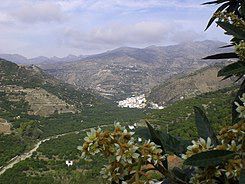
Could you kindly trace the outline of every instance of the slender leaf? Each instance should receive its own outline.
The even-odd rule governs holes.
[[[151,135],[151,140],[156,144],[160,146],[161,146],[161,148],[163,152],[163,154],[167,153],[165,151],[165,149],[161,141],[159,133],[155,130],[154,129],[147,120],[146,123],[148,127],[149,131]],[[163,162],[163,165],[167,171],[168,168],[168,163],[166,158]]]
[[[185,153],[187,151],[186,148],[189,144],[190,146],[190,141],[185,141],[175,137],[171,136],[171,135],[164,132],[159,132],[161,142],[166,150],[170,152],[172,152],[177,155],[179,155]]]
[[[176,178],[182,179],[181,180],[186,182],[187,184],[188,182],[192,176],[192,175],[195,170],[194,168],[188,167],[183,169],[177,168],[179,167],[174,167],[172,170],[172,172]]]
[[[202,152],[194,155],[186,159],[184,163],[186,165],[196,166],[201,167],[215,166],[220,164],[229,159],[233,158],[235,154],[234,153],[234,152],[226,150],[212,150],[210,151]]]
[[[165,132],[156,130],[154,130],[158,133],[161,143],[165,149],[166,151],[174,153],[177,155],[179,155],[186,152],[186,148],[189,144],[190,146],[190,141],[183,140],[179,138],[177,138]],[[146,139],[150,139],[151,137],[148,130],[143,128],[139,130],[137,130],[137,134],[138,134]]]
[[[202,59],[228,59],[235,58],[239,58],[239,56],[235,53],[231,52],[233,53],[225,53],[217,54],[209,56],[208,56]]]
[[[222,3],[230,0],[217,0],[215,1],[208,2],[201,4],[203,5],[216,4]]]
[[[195,121],[198,132],[199,137],[201,137],[205,139],[209,138],[207,137],[211,138],[213,144],[216,145],[218,144],[218,140],[213,130],[212,130],[210,122],[204,112],[198,107],[196,107],[194,106],[195,117]]]
[[[220,48],[224,48],[233,47],[235,45],[232,44],[228,44],[230,45],[227,45],[219,47]]]
[[[228,6],[229,6],[229,2],[228,2],[226,3],[225,3],[218,8],[215,12],[214,14],[222,11]],[[206,28],[205,27],[205,31],[209,28],[216,18],[215,16],[212,16],[209,21]]]
[[[229,65],[228,65],[221,69],[218,73],[218,77],[222,76],[226,76],[225,77],[230,75],[234,75],[238,76],[239,75],[243,75],[245,72],[245,63],[243,62],[237,62],[233,63]]]

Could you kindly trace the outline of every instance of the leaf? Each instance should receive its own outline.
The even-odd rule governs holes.
[[[185,165],[189,165],[193,166],[202,167],[215,166],[220,164],[229,159],[234,157],[235,153],[231,151],[225,150],[212,150],[210,151],[202,152],[194,155],[186,159],[184,163]]]
[[[190,141],[183,140],[179,138],[177,138],[165,132],[154,130],[158,133],[161,143],[165,149],[165,150],[176,154],[177,155],[179,155],[186,152],[186,148],[189,144],[190,146]],[[136,131],[137,135],[139,135],[147,140],[148,139],[150,139],[149,131],[144,131],[147,129],[140,129]]]
[[[230,45],[227,45],[219,47],[220,48],[226,48],[234,46],[233,44],[228,44]]]
[[[172,169],[172,173],[173,173],[175,178],[178,178],[182,180],[182,181],[186,181],[187,176],[184,172],[184,171],[177,167],[175,167]]]
[[[204,5],[217,4],[222,3],[230,0],[217,0],[215,1],[207,2],[200,5]]]
[[[228,59],[235,58],[239,58],[239,56],[235,53],[231,52],[233,53],[225,53],[217,54],[209,56],[208,56],[202,59]]]
[[[238,62],[240,61],[233,63],[222,68],[218,73],[218,77],[222,76],[237,75],[243,75],[245,72],[245,63],[243,62]]]
[[[242,169],[241,172],[239,180],[239,184],[244,184],[245,182],[245,169]]]
[[[242,29],[232,24],[225,22],[217,21],[217,24],[227,32],[226,34],[231,35],[239,39],[244,40],[245,38],[245,31]]]
[[[234,102],[238,102],[241,106],[242,105],[240,100],[239,97],[241,97],[244,92],[245,94],[245,78],[241,85],[239,90],[238,91],[234,100],[232,104],[232,123],[234,124],[238,122],[239,120],[239,114],[236,110],[237,107]]]
[[[229,6],[229,2],[226,3],[222,5],[216,10],[214,14],[222,11],[228,6]],[[216,18],[215,16],[212,16],[209,21],[206,28],[205,27],[205,31],[209,28]]]
[[[151,136],[151,140],[156,144],[160,146],[161,146],[161,148],[163,152],[163,154],[167,153],[165,151],[165,149],[161,141],[159,133],[156,131],[154,129],[147,120],[146,123],[150,132]],[[166,158],[163,162],[163,165],[166,170],[168,169],[168,163]]]
[[[161,142],[166,150],[170,152],[172,152],[176,155],[179,155],[185,153],[187,150],[186,149],[189,144],[190,146],[190,141],[185,141],[175,137],[171,136],[171,135],[164,132],[159,132]]]
[[[174,177],[175,177],[182,180],[183,182],[184,180],[187,184],[188,182],[192,176],[194,171],[195,171],[195,169],[190,167],[187,167],[183,169],[177,168],[179,167],[174,167],[172,170],[173,175],[174,173]]]
[[[206,139],[209,137],[212,141],[213,144],[216,145],[218,144],[218,140],[213,130],[212,130],[210,122],[204,112],[198,107],[194,106],[195,117],[195,121],[198,132],[199,137]]]

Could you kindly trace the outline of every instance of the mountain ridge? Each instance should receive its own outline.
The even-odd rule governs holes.
[[[211,41],[202,41],[198,42],[184,43],[178,45],[166,46],[159,46],[140,48],[125,47],[90,56],[75,62],[69,62],[57,64],[52,64],[38,65],[48,73],[68,83],[90,89],[98,93],[104,97],[116,100],[120,100],[133,95],[137,95],[150,92],[150,89],[159,84],[173,75],[183,73],[189,73],[199,69],[219,62],[223,62],[224,60],[219,61],[211,60],[202,60],[202,58],[208,55],[219,53],[221,49],[218,48],[226,43]],[[230,48],[226,48],[221,51],[230,51]]]

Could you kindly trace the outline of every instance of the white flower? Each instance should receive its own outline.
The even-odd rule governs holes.
[[[87,137],[84,138],[85,141],[89,143],[96,141],[98,137],[97,138],[97,133],[101,132],[101,131],[100,127],[98,130],[96,130],[93,128],[89,130],[91,131],[89,132],[87,132]]]
[[[242,103],[242,104],[241,106],[238,102],[234,102],[237,107],[236,110],[239,114],[239,118],[245,118],[245,93],[243,93],[242,97],[239,97],[239,98]]]

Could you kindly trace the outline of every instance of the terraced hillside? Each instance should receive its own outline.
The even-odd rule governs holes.
[[[25,99],[31,104],[36,98],[36,100],[42,96],[38,96],[32,97],[34,93],[31,93],[31,89],[35,89],[38,90],[37,93],[45,95],[50,98],[47,102],[52,99],[56,102],[58,97],[63,106],[70,105],[74,105],[79,108],[92,105],[94,103],[96,103],[96,99],[94,95],[90,92],[83,89],[78,89],[71,85],[66,84],[44,73],[42,70],[35,66],[20,66],[11,62],[1,59],[0,60],[0,81],[1,91],[9,92],[10,93],[14,92],[21,93],[26,93],[28,97]],[[56,100],[54,96],[57,96]],[[42,100],[46,100],[43,97]],[[63,104],[68,103],[65,105]]]

